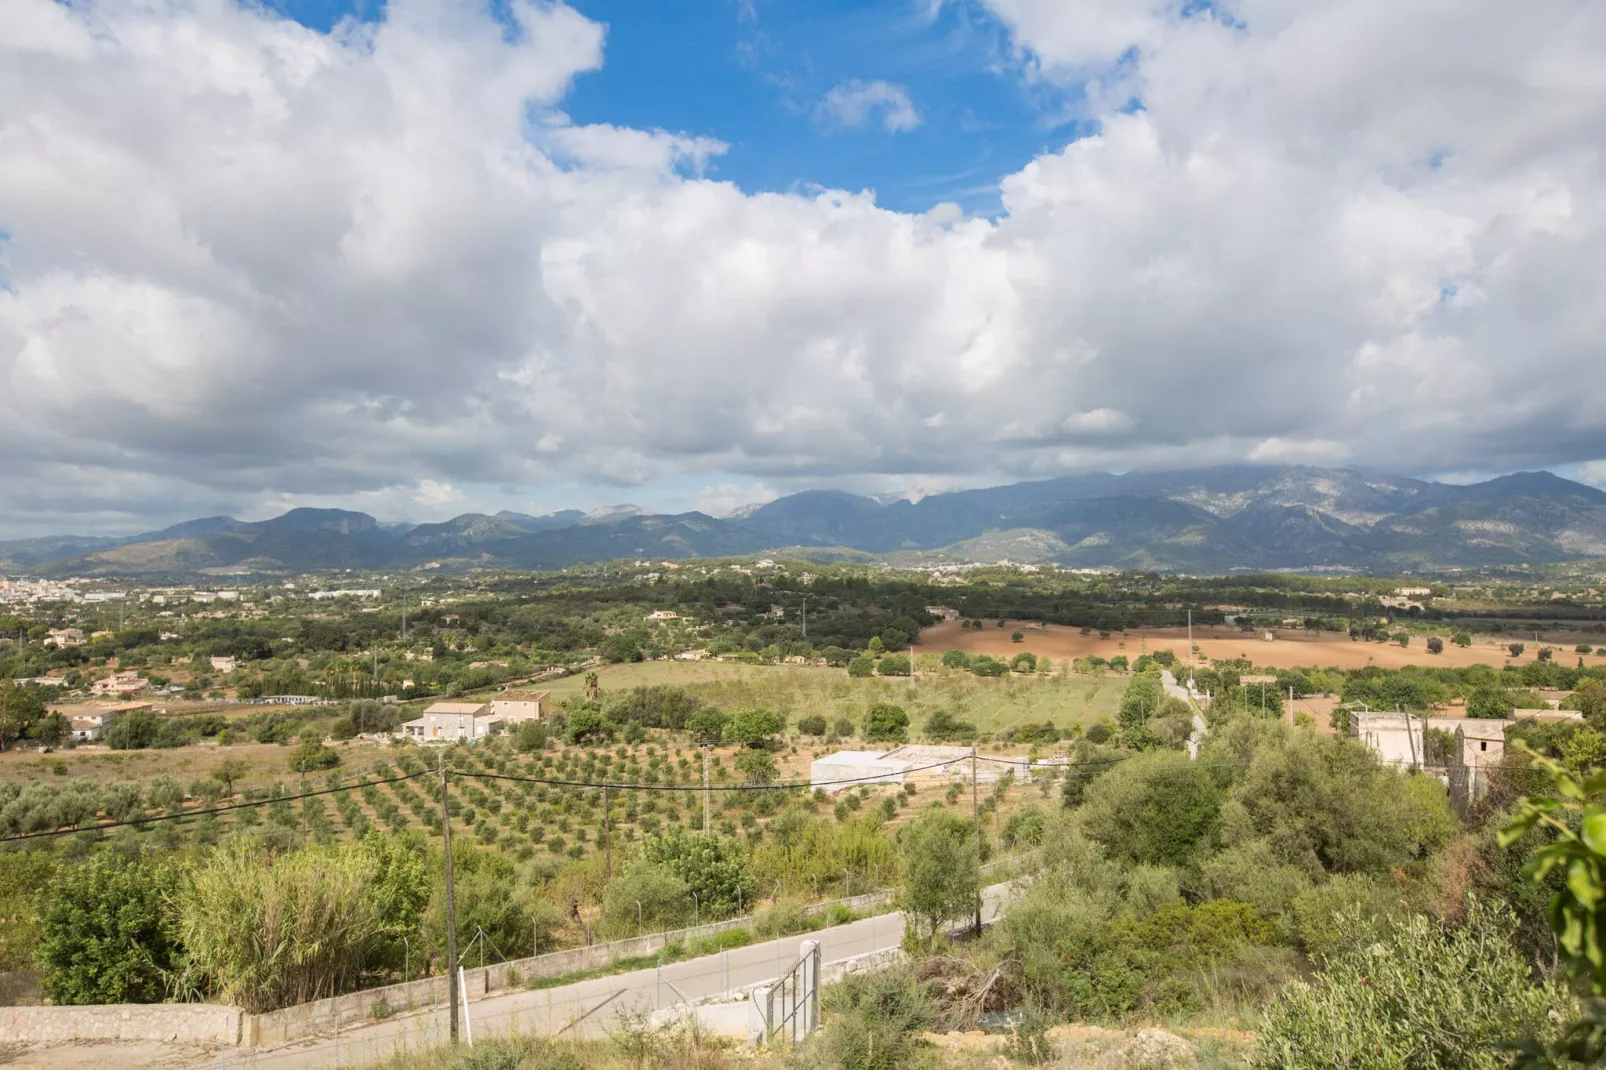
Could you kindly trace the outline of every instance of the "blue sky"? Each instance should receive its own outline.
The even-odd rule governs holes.
[[[729,145],[728,153],[712,162],[708,176],[737,183],[746,192],[806,190],[812,186],[875,191],[878,203],[898,211],[924,211],[944,201],[958,202],[968,213],[990,215],[998,210],[998,179],[1088,130],[1070,118],[1065,92],[1027,78],[1002,26],[979,5],[961,0],[809,0],[570,0],[570,6],[608,27],[603,69],[580,76],[563,107],[576,124],[605,123],[717,138]],[[822,103],[837,86],[879,82],[903,88],[919,120],[912,128],[889,132],[879,112],[857,127],[847,127],[822,112]],[[269,6],[321,31],[349,13],[372,19],[382,13],[382,5],[321,0],[276,0]]]

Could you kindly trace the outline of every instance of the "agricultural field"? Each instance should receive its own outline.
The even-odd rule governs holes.
[[[789,724],[808,714],[857,719],[871,703],[892,702],[907,709],[916,733],[933,710],[943,709],[987,734],[1049,719],[1062,729],[1113,719],[1125,686],[1125,679],[1084,677],[1064,672],[986,678],[944,670],[927,658],[921,659],[913,678],[851,677],[841,668],[791,665],[757,666],[726,663],[644,662],[600,667],[598,677],[604,701],[609,694],[643,686],[671,686],[685,689],[711,705],[728,711],[755,706],[777,710]],[[554,702],[572,701],[584,695],[584,677],[576,675],[540,685],[551,690]]]
[[[1251,633],[1219,626],[1196,626],[1193,634],[1200,661],[1243,659],[1267,668],[1334,667],[1341,669],[1379,668],[1396,669],[1411,665],[1462,668],[1477,665],[1523,664],[1534,661],[1547,643],[1571,658],[1577,636],[1571,633],[1547,633],[1543,643],[1526,638],[1522,654],[1512,658],[1507,644],[1524,639],[1519,635],[1473,635],[1470,648],[1446,644],[1441,654],[1428,654],[1425,644],[1429,633],[1418,626],[1409,644],[1354,641],[1344,634],[1277,628],[1268,642],[1259,630]],[[1061,663],[1092,655],[1108,659],[1122,654],[1133,660],[1142,653],[1170,649],[1181,660],[1188,656],[1187,628],[1152,628],[1110,633],[1107,639],[1094,630],[1085,635],[1077,627],[1007,620],[1001,628],[990,620],[982,629],[967,629],[957,620],[922,630],[916,650],[939,653],[952,648],[1006,658],[1025,650]],[[1606,655],[1588,654],[1586,664],[1606,664]],[[1010,640],[1015,630],[1024,633],[1021,643]],[[1448,638],[1448,626],[1437,633]],[[1603,641],[1596,635],[1590,645]]]

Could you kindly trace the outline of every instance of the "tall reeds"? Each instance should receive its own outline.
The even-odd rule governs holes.
[[[215,853],[191,874],[187,886],[178,897],[178,922],[182,943],[188,952],[187,979],[194,988],[255,1013],[332,996],[350,987],[388,934],[383,897],[371,891],[378,867],[370,854],[354,847],[310,848],[274,857],[238,842]]]

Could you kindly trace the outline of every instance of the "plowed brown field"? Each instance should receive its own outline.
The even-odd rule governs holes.
[[[1484,663],[1492,666],[1533,661],[1541,644],[1525,639],[1526,650],[1520,658],[1511,659],[1505,644],[1513,640],[1478,635],[1469,649],[1446,644],[1443,654],[1432,655],[1425,649],[1426,636],[1413,636],[1409,646],[1351,641],[1347,635],[1283,630],[1268,642],[1258,633],[1245,633],[1236,629],[1195,627],[1194,639],[1204,660],[1246,658],[1258,667],[1289,668],[1306,666],[1356,668],[1372,665],[1390,669],[1413,665],[1461,667]],[[1112,634],[1108,641],[1093,633],[1083,637],[1078,628],[1009,621],[1003,629],[988,621],[982,630],[965,629],[955,620],[923,630],[918,643],[921,652],[940,652],[950,649],[1007,657],[1024,650],[1062,662],[1091,654],[1107,658],[1122,654],[1132,659],[1145,652],[1169,648],[1180,658],[1186,657],[1188,644],[1186,628],[1161,628]],[[1570,663],[1576,658],[1570,641],[1555,640],[1556,657]],[[1009,637],[1014,629],[1026,633],[1023,643],[1013,643]],[[1606,660],[1590,654],[1585,664],[1593,664]]]

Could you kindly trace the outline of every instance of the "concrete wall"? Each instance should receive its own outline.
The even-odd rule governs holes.
[[[378,1017],[376,1010],[382,1007],[386,1015],[448,1004],[448,983],[445,975],[380,988],[370,989],[261,1014],[244,1016],[244,1043],[251,1045],[277,1045],[321,1034]],[[556,952],[465,970],[464,981],[470,1003],[491,993],[517,988],[533,980],[606,967],[622,960],[646,957],[674,943],[690,943],[734,930],[751,929],[754,918],[742,917],[695,927]],[[893,893],[882,891],[834,902],[857,912],[877,909],[890,903]],[[833,903],[813,904],[803,912],[810,917],[823,914]]]
[[[0,1041],[45,1044],[86,1040],[154,1041],[235,1046],[245,1041],[242,1032],[243,1012],[236,1008],[201,1004],[138,1004],[120,1005],[0,1007]]]

